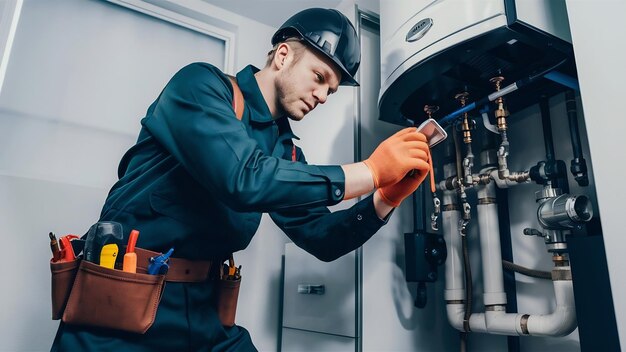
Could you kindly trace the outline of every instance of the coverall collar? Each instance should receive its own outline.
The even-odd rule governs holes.
[[[268,106],[264,99],[254,75],[259,69],[252,65],[249,65],[236,74],[238,86],[239,85],[244,97],[245,103],[250,111],[250,120],[257,123],[270,123],[274,121]],[[293,132],[287,117],[282,117],[276,120],[276,122],[280,129],[281,137],[299,139]]]

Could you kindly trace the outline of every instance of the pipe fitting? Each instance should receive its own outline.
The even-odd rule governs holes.
[[[509,114],[505,106],[504,99],[502,96],[500,96],[494,100],[497,107],[495,111],[496,123],[498,131],[502,133],[506,131],[507,127],[506,118]],[[501,83],[505,78],[501,76],[497,76],[490,79],[489,81],[494,84],[497,93],[501,88]]]
[[[494,170],[490,172],[490,177],[495,183],[497,187],[501,189],[505,189],[515,185],[518,185],[519,183],[515,181],[510,180],[507,178],[503,179],[499,177],[499,170]]]
[[[440,181],[437,185],[437,190],[444,191],[448,191],[453,190],[455,189],[457,184],[458,184],[456,176],[452,176]]]
[[[497,309],[487,310],[483,313],[472,313],[469,322],[470,331],[502,335],[519,336],[565,336],[574,331],[577,325],[572,280],[553,280],[556,305],[552,313],[542,315],[538,314],[507,313]],[[457,301],[448,301],[446,306],[449,322],[457,330],[464,331],[463,323],[464,319],[464,305]],[[569,267],[563,267],[558,271],[569,272]]]
[[[525,183],[529,181],[530,177],[530,172],[528,171],[524,171],[520,172],[514,172],[509,174],[507,178],[507,180],[509,180],[518,183]]]
[[[474,157],[471,151],[471,147],[468,146],[468,152],[466,156],[463,160],[464,178],[463,182],[465,186],[470,186],[473,184],[472,171],[473,165],[473,161]]]
[[[582,223],[589,221],[593,215],[592,207],[589,198],[583,195],[577,196],[572,196],[568,194],[564,194],[556,197],[546,199],[539,207],[537,211],[537,217],[542,227],[555,230],[562,229],[573,228],[578,226]]]
[[[497,151],[498,167],[498,178],[503,180],[508,178],[509,174],[507,156],[508,158],[508,142],[505,138],[506,138],[506,132],[503,132],[503,139],[502,143]]]

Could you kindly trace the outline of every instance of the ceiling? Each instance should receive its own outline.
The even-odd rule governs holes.
[[[259,22],[276,28],[280,27],[285,20],[297,12],[303,9],[312,7],[335,8],[341,3],[341,0],[248,0],[202,0],[208,3]]]

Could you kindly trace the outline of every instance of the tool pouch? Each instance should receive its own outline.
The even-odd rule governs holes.
[[[216,305],[219,318],[223,326],[232,327],[235,323],[235,319],[238,297],[241,282],[241,278],[234,280],[222,279],[218,279],[216,283]]]
[[[147,331],[154,321],[164,285],[165,275],[150,275],[142,273],[132,273],[106,268],[82,259],[77,271],[62,318],[64,323],[108,328],[143,334]]]
[[[61,319],[73,284],[77,273],[80,261],[78,259],[70,262],[50,262],[51,278],[52,317],[53,320]]]

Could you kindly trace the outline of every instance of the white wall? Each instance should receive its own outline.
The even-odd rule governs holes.
[[[626,28],[623,16],[626,11],[626,2],[619,0],[603,0],[591,2],[584,0],[566,0],[575,55],[577,63],[584,112],[591,148],[592,164],[595,170],[596,188],[602,220],[603,235],[620,343],[623,349],[626,344],[626,283],[622,270],[626,265],[626,258],[623,251],[625,247],[622,202],[626,197],[626,190],[623,186],[623,176],[626,171],[626,160],[622,152],[624,148],[619,142],[624,140],[623,133],[626,129],[626,121],[623,117],[623,82],[626,77],[626,46],[623,41]]]

